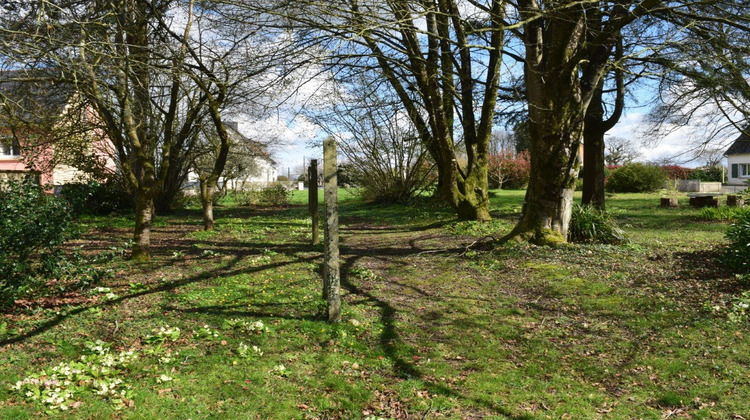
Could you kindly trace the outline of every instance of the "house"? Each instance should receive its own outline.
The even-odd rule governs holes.
[[[52,77],[47,78],[41,73],[31,74],[20,71],[5,71],[0,74],[0,181],[12,179],[16,180],[32,176],[51,193],[66,183],[87,181],[90,177],[89,173],[75,166],[86,166],[90,169],[95,166],[105,173],[114,171],[116,166],[110,154],[111,144],[103,134],[89,123],[96,120],[94,111],[80,103],[72,87],[54,82]]]
[[[264,144],[250,139],[239,132],[238,123],[233,121],[229,121],[225,124],[231,140],[231,145],[226,165],[219,183],[221,189],[236,190],[243,190],[267,187],[276,181],[278,172],[277,164],[270,156]],[[197,191],[199,182],[198,175],[193,168],[188,174],[188,179],[184,188]],[[210,170],[213,165],[213,161],[209,160],[208,165],[202,170]]]
[[[742,133],[727,150],[724,154],[727,158],[729,171],[727,184],[731,185],[738,185],[747,186],[750,179],[750,137],[747,133]]]

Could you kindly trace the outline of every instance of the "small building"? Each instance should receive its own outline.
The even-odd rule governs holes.
[[[750,179],[750,135],[742,133],[727,150],[724,154],[727,159],[727,163],[729,170],[727,181],[728,185],[738,185],[747,186]]]

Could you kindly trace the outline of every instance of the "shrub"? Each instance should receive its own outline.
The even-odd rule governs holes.
[[[115,182],[99,183],[95,181],[85,183],[79,183],[67,184],[63,186],[60,193],[68,202],[73,213],[77,215],[81,214],[100,215],[110,214],[116,211],[128,210],[132,208],[132,203],[129,195],[122,186]]]
[[[621,167],[612,171],[607,181],[606,187],[607,191],[616,193],[639,192],[653,192],[663,187],[666,177],[660,167],[641,163],[632,163]]]
[[[279,207],[288,205],[291,194],[292,193],[280,184],[270,186],[259,189],[245,189],[232,191],[232,194],[238,205],[251,206],[257,205]]]
[[[733,207],[723,206],[714,208],[710,207],[706,207],[700,210],[697,218],[708,221],[734,221],[750,213],[750,208],[742,207]]]
[[[714,167],[709,167],[694,169],[690,174],[689,179],[695,180],[699,180],[703,182],[724,182],[723,168],[720,166],[712,166]]]
[[[488,177],[491,188],[514,189],[521,189],[527,187],[530,177],[530,163],[528,151],[523,151],[515,155],[509,152],[503,152],[490,156],[488,166]]]
[[[71,216],[67,202],[56,197],[46,195],[40,186],[32,181],[10,182],[3,185],[0,194],[0,305],[8,305],[14,299],[30,292],[40,283],[39,277],[54,271],[60,259],[59,248],[71,234]]]
[[[276,207],[285,206],[289,204],[289,200],[292,193],[282,185],[276,185],[270,186],[263,188],[260,192],[260,204],[268,206],[272,206]]]
[[[614,220],[605,212],[588,205],[583,206],[574,203],[568,234],[568,240],[572,242],[583,243],[618,244],[627,242],[624,232],[619,228]]]
[[[667,178],[673,180],[680,180],[693,179],[690,176],[694,170],[690,168],[683,167],[676,165],[663,165],[661,168]]]
[[[367,202],[380,203],[409,203],[422,192],[427,191],[437,180],[436,172],[432,164],[421,159],[418,163],[412,164],[404,171],[388,168],[380,168],[375,165],[368,167],[360,167],[350,166],[347,171],[351,184],[360,187],[353,192]],[[340,181],[338,185],[343,185]]]
[[[730,244],[722,257],[723,262],[728,266],[737,272],[743,273],[750,272],[750,243],[750,212],[744,212],[738,215],[734,223],[731,224],[726,233],[726,238],[729,240]]]

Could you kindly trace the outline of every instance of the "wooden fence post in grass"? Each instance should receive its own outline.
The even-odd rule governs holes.
[[[315,245],[319,243],[319,219],[318,212],[319,214],[318,205],[318,178],[317,159],[311,159],[308,171],[308,183],[309,187],[308,202],[308,206],[312,222],[312,244]]]
[[[337,186],[337,165],[336,146],[334,138],[329,138],[324,141],[324,188],[326,223],[325,230],[324,275],[324,296],[327,300],[328,322],[340,322],[341,318],[339,255],[338,217]]]

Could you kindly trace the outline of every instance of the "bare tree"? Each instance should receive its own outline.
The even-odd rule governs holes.
[[[258,174],[260,169],[256,159],[267,158],[263,145],[247,138],[238,131],[235,125],[231,124],[227,127],[228,141],[228,153],[222,158],[225,142],[217,135],[215,125],[209,123],[201,126],[197,135],[196,146],[192,148],[190,156],[191,161],[190,167],[198,177],[200,201],[201,201],[204,226],[204,230],[212,230],[214,226],[213,206],[219,196],[226,194],[229,182],[244,179],[250,176]],[[215,182],[210,184],[211,177],[215,174],[217,163],[224,162],[224,169]]]
[[[398,98],[393,96],[389,89],[370,90],[367,75],[355,77],[342,87],[335,97],[335,104],[326,112],[313,115],[313,120],[337,140],[337,144],[347,163],[348,176],[354,179],[367,200],[379,202],[403,202],[413,197],[415,193],[424,188],[430,183],[430,175],[433,164],[428,161],[428,154],[412,122],[404,111]]]
[[[221,113],[231,102],[238,81],[267,67],[270,60],[256,60],[261,52],[267,58],[283,55],[282,48],[260,50],[253,42],[258,22],[236,23],[230,30],[222,25],[233,16],[233,9],[206,4],[196,7],[194,1],[162,0],[62,1],[34,0],[6,3],[0,11],[0,43],[4,53],[1,60],[17,66],[46,68],[55,73],[55,77],[72,85],[77,93],[96,111],[99,128],[104,131],[114,147],[120,173],[134,197],[136,214],[132,258],[136,260],[150,259],[150,227],[154,212],[154,198],[162,189],[170,173],[195,135],[196,123],[205,117],[213,124],[223,145],[208,183],[214,186],[224,166],[223,160],[228,152],[228,136]],[[257,61],[263,66],[250,66]]]
[[[673,27],[683,28],[677,36],[666,37],[660,34],[664,45],[641,58],[658,66],[654,74],[659,77],[659,101],[650,115],[651,130],[650,137],[660,138],[682,127],[695,127],[691,136],[685,142],[691,148],[680,157],[685,161],[699,159],[705,150],[724,147],[727,140],[735,138],[738,131],[746,134],[750,116],[750,64],[747,59],[750,54],[750,16],[746,2],[726,0],[697,3],[690,8],[668,10],[663,13],[665,24],[662,33]]]
[[[336,0],[328,2],[270,2],[274,10],[285,15],[300,31],[301,39],[318,43],[325,53],[327,67],[344,79],[364,70],[377,69],[380,76],[373,83],[385,83],[397,96],[416,131],[419,139],[435,163],[439,175],[438,190],[462,219],[486,220],[490,219],[487,189],[487,166],[489,144],[498,89],[505,34],[504,27],[505,3],[501,0],[494,0],[465,3],[456,0],[426,1],[398,0],[388,2]],[[459,166],[456,148],[458,139],[463,139],[467,158],[465,167]]]
[[[632,139],[628,139],[621,137],[608,137],[605,142],[605,156],[604,160],[607,165],[622,165],[631,163],[640,157],[637,142]]]

